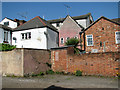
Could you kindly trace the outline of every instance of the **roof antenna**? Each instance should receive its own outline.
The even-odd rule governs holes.
[[[23,18],[27,19],[27,17],[28,16],[24,15],[28,13],[26,12],[22,13],[17,13],[17,15],[21,16]]]
[[[67,13],[69,16],[69,12],[68,9],[71,8],[71,7],[65,4],[64,5],[67,9]]]
[[[45,18],[43,14],[43,20]]]

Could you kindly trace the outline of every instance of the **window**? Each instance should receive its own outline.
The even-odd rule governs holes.
[[[93,35],[86,35],[87,39],[87,46],[93,46]]]
[[[28,33],[21,33],[22,38],[21,36],[21,38],[26,40],[27,39],[31,39],[31,32],[26,32]]]
[[[56,23],[56,26],[59,27],[61,25],[58,23]]]
[[[4,22],[4,25],[7,26],[9,25],[9,22]]]
[[[5,31],[4,34],[4,41],[6,41],[7,43],[8,39],[8,32]]]
[[[115,33],[116,44],[120,44],[120,31],[116,32]]]
[[[64,43],[64,39],[62,37],[61,39],[61,44],[63,44]]]
[[[59,52],[55,52],[55,60],[58,61],[59,59]]]
[[[78,39],[78,37],[76,36],[73,38]]]
[[[66,40],[69,40],[70,38],[71,37],[67,37]]]

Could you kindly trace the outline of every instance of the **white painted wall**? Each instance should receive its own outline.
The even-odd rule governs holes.
[[[3,43],[4,39],[4,31],[8,32],[8,43],[11,44],[11,35],[10,31],[8,31],[2,28],[0,28],[0,43]]]
[[[6,18],[4,19],[0,22],[0,24],[4,25],[4,22],[9,22],[9,23],[8,27],[12,28],[16,28],[17,26],[17,22],[15,22],[9,19]]]
[[[85,29],[86,27],[86,19],[82,19],[80,20],[76,20],[78,23],[79,24],[83,26]]]
[[[59,23],[60,26],[58,28],[56,23],[52,23],[52,25],[58,29],[58,32],[60,28],[63,24],[64,23]]]
[[[58,47],[58,39],[59,41],[58,37],[59,39],[58,34],[60,34],[48,28],[47,31],[48,35],[47,33],[47,37],[48,49]]]
[[[90,24],[90,18],[88,16],[87,21],[87,26],[86,24],[87,28]]]
[[[43,49],[47,49],[47,45],[46,41],[47,43],[46,37],[47,36],[43,33],[46,32],[47,28],[36,28],[34,29],[27,30],[21,31],[17,31],[13,32],[12,39],[12,44],[17,46],[17,48],[30,48]],[[27,32],[31,32],[31,39],[26,40],[22,40],[21,33],[26,33]],[[15,44],[15,40],[13,40],[13,37],[16,37],[17,39]]]

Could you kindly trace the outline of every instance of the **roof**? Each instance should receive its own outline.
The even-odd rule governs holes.
[[[7,17],[6,16],[3,20],[6,18],[7,19],[12,20],[10,21],[16,22],[20,21],[27,22],[24,20],[14,19],[14,20]],[[18,21],[15,21],[16,20]]]
[[[8,27],[4,25],[0,24],[0,28],[6,29],[7,30],[12,31],[12,28]]]
[[[85,31],[96,23],[101,19],[103,18],[113,23],[120,25],[120,23],[117,22],[113,20],[107,18],[103,16],[102,16],[99,18],[94,22],[89,25],[84,31]]]
[[[75,20],[81,19],[84,19],[91,15],[91,13],[87,13],[89,14],[79,16],[75,16],[71,18]],[[55,23],[62,22],[66,19],[65,18],[62,18],[58,19],[48,20],[49,23]]]
[[[67,15],[64,20],[68,17],[70,17],[78,26],[82,28],[83,31],[84,27],[82,25],[78,24],[79,23],[75,20],[69,15]],[[63,20],[63,22],[64,22],[64,21]]]
[[[53,30],[54,31],[58,32],[56,28],[45,20],[38,16],[36,16],[36,17],[32,19],[21,25],[14,29],[14,31],[28,30],[29,29],[38,28],[47,27]]]
[[[120,18],[115,18],[117,19],[110,19],[116,22],[120,23]]]

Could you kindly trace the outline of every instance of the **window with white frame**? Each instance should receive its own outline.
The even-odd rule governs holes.
[[[87,42],[87,46],[93,46],[93,35],[86,35]]]
[[[9,22],[4,22],[4,25],[7,26],[9,25]]]
[[[65,43],[64,42],[64,38],[61,38],[61,44]]]
[[[8,41],[8,32],[6,30],[4,33],[4,41]]]
[[[26,39],[31,39],[31,32],[26,32],[28,33],[21,33],[21,39],[28,40]]]
[[[60,23],[56,23],[56,27],[60,27]]]
[[[78,37],[76,36],[73,38],[78,39]]]
[[[66,40],[69,40],[70,38],[71,37],[67,37]]]
[[[116,44],[120,44],[120,31],[116,31],[118,32],[115,32],[115,36]]]

